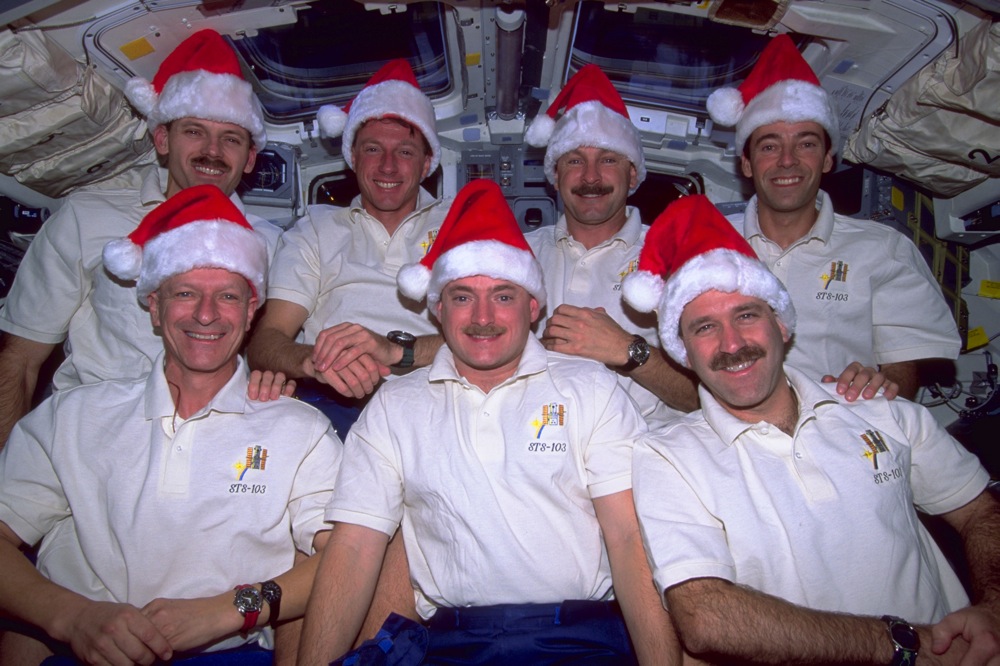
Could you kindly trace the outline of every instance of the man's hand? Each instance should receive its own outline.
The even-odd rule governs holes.
[[[548,320],[543,332],[542,343],[549,350],[592,359],[613,367],[625,365],[628,361],[628,347],[633,337],[608,315],[603,308],[587,308],[562,304],[556,308]]]
[[[962,649],[968,648],[961,661],[961,666],[978,666],[983,665],[1000,666],[1000,615],[983,606],[971,606],[949,614],[931,629],[933,640],[931,650],[936,655],[944,655],[952,646],[955,639],[961,638],[969,644]]]
[[[837,382],[837,393],[844,396],[849,403],[857,400],[859,396],[865,399],[874,398],[882,390],[885,398],[891,400],[898,395],[899,387],[896,383],[888,379],[885,374],[873,368],[867,367],[858,362],[852,362],[836,379],[831,375],[826,375],[821,379],[825,383]]]
[[[159,660],[169,660],[173,652],[168,641],[140,610],[131,605],[105,602],[92,602],[84,605],[81,611],[71,618],[66,637],[74,653],[82,660],[90,664],[130,665],[134,663],[146,665]]]
[[[250,375],[247,394],[251,400],[264,402],[276,400],[281,396],[293,397],[296,386],[295,380],[286,380],[284,373],[278,372],[254,370]]]
[[[229,592],[215,597],[192,599],[156,599],[150,602],[141,611],[168,641],[173,649],[179,652],[207,646],[229,635],[234,634],[242,628],[243,618],[233,605],[233,593]]]
[[[373,392],[383,377],[391,373],[390,366],[402,358],[402,350],[385,338],[358,324],[342,323],[322,331],[317,337],[311,358],[306,363],[311,366],[311,375],[321,382],[329,385],[337,392],[348,397],[361,398]]]

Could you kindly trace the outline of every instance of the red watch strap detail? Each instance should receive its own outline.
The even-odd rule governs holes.
[[[256,626],[260,612],[259,610],[255,611],[252,610],[244,613],[244,623],[240,631],[241,634],[245,635]],[[236,586],[235,590],[239,590],[254,587],[254,585],[244,584]]]

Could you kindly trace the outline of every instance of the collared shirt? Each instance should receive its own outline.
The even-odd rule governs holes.
[[[421,189],[416,208],[390,236],[383,224],[364,210],[359,195],[347,209],[324,205],[311,206],[305,216],[283,234],[269,280],[268,297],[287,301],[300,305],[308,311],[301,341],[311,345],[322,330],[343,322],[354,322],[382,334],[398,329],[420,335],[437,333],[437,329],[426,312],[425,302],[408,300],[397,291],[396,276],[402,266],[420,260],[428,251],[448,210],[448,202],[442,202]]]
[[[657,585],[660,591],[696,577],[714,577],[738,583],[810,608],[867,615],[896,614],[915,622],[930,623],[969,603],[963,587],[919,519],[914,506],[929,514],[948,513],[974,500],[990,480],[976,458],[945,432],[925,408],[902,399],[849,402],[786,364],[786,375],[799,400],[800,414],[792,437],[767,422],[747,423],[731,415],[703,388],[699,389],[703,408],[642,439],[635,449],[633,472],[636,507]]]
[[[23,418],[15,427],[0,457],[0,518],[27,544],[43,539],[38,558],[39,571],[55,582],[94,600],[128,603],[141,607],[156,597],[189,598],[216,595],[239,584],[268,580],[292,567],[296,548],[310,554],[315,533],[327,528],[322,517],[340,462],[342,448],[325,417],[307,404],[286,398],[266,403],[247,399],[247,371],[242,361],[233,377],[203,410],[185,420],[177,416],[159,357],[153,374],[137,380],[109,381],[61,391]]]
[[[507,603],[548,603],[571,599],[600,599],[610,594],[610,570],[592,500],[631,488],[631,450],[635,439],[645,430],[640,415],[611,372],[596,362],[546,351],[535,339],[530,337],[515,374],[486,394],[458,374],[450,349],[442,346],[431,365],[384,385],[375,395],[347,437],[343,467],[326,519],[361,525],[393,535],[400,522],[421,616],[430,617],[438,606],[477,606]]]
[[[828,195],[821,191],[818,198],[819,215],[810,233],[784,250],[764,236],[759,227],[756,196],[750,200],[744,216],[736,215],[728,217],[761,258],[788,289],[797,313],[796,333],[786,361],[817,379],[826,374],[837,375],[855,360],[869,366],[928,358],[956,358],[961,346],[957,326],[924,259],[911,241],[887,225],[836,215]]]
[[[548,305],[535,330],[540,338],[545,328],[546,318],[561,304],[592,308],[603,307],[612,318],[629,333],[641,335],[652,346],[656,347],[659,340],[655,313],[640,313],[625,304],[621,295],[622,282],[627,275],[637,269],[639,254],[648,228],[642,225],[638,208],[628,207],[626,223],[613,237],[589,250],[571,236],[568,230],[565,215],[561,215],[555,226],[538,229],[527,234],[526,239],[543,269]],[[651,427],[664,424],[679,414],[629,377],[620,376],[619,381],[639,406],[644,417]]]
[[[66,340],[66,359],[55,374],[53,381],[56,390],[116,378],[136,379],[151,371],[152,361],[162,350],[162,340],[153,331],[148,310],[138,302],[134,282],[122,282],[104,270],[102,257],[105,243],[131,234],[148,213],[165,200],[166,171],[153,167],[145,173],[140,189],[79,190],[70,195],[62,206],[43,226],[28,248],[6,302],[0,313],[0,330],[40,343],[59,344]],[[248,221],[267,239],[269,250],[273,253],[280,230],[269,222],[249,214]],[[230,199],[243,212],[242,204],[234,192]]]

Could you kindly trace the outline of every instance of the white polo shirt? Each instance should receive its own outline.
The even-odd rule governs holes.
[[[969,602],[963,587],[919,519],[914,506],[929,514],[942,514],[964,506],[982,492],[990,479],[975,457],[949,436],[923,407],[902,399],[890,401],[880,398],[847,404],[832,388],[813,381],[787,364],[784,369],[799,400],[800,414],[793,438],[766,422],[751,424],[731,416],[703,387],[699,390],[703,409],[641,440],[635,450],[633,472],[637,512],[658,589],[663,590],[693,578],[714,577],[741,584],[810,608],[867,615],[895,614],[917,623],[932,623]]]
[[[431,365],[384,385],[375,395],[347,437],[344,462],[326,519],[361,525],[393,535],[400,522],[421,616],[432,617],[436,607],[478,606],[509,603],[551,603],[569,599],[601,599],[610,595],[611,573],[592,499],[631,488],[631,448],[645,427],[635,407],[609,370],[594,361],[548,352],[530,337],[515,375],[486,394],[458,375],[450,349],[442,346]]]
[[[658,346],[656,313],[640,313],[623,302],[621,295],[622,282],[627,275],[637,269],[639,255],[648,227],[643,226],[638,208],[627,207],[627,222],[612,238],[588,250],[568,233],[565,215],[561,216],[554,227],[544,227],[526,234],[526,239],[543,269],[547,300],[546,311],[540,319],[536,331],[539,338],[544,331],[547,317],[561,304],[592,308],[602,307],[628,333],[642,335],[651,346]],[[658,397],[628,377],[619,375],[619,381],[638,405],[643,416],[653,429],[682,414],[664,404]]]
[[[944,300],[940,288],[916,247],[910,240],[887,225],[835,215],[828,195],[821,190],[817,202],[820,212],[811,232],[784,251],[764,236],[759,227],[756,195],[749,201],[745,215],[733,215],[728,218],[745,237],[760,258],[788,289],[797,313],[796,334],[785,360],[817,380],[824,374],[838,375],[850,362],[859,361],[868,366],[929,358],[957,358],[961,345],[956,324]]]
[[[0,330],[37,342],[56,345],[66,341],[66,359],[54,375],[53,382],[56,389],[120,378],[134,379],[149,373],[153,360],[162,350],[162,341],[153,331],[148,310],[138,302],[134,282],[122,282],[104,270],[102,256],[105,243],[130,234],[148,213],[165,200],[166,171],[151,166],[145,174],[140,189],[80,190],[71,194],[60,209],[45,222],[27,250],[0,316]],[[281,229],[258,217],[248,214],[247,219],[266,239],[272,255]],[[239,199],[234,193],[230,198],[240,210],[245,212]]]
[[[383,224],[362,209],[360,195],[347,208],[319,205],[309,207],[307,214],[283,234],[270,275],[267,297],[296,303],[308,311],[301,341],[312,345],[322,330],[344,322],[355,322],[381,334],[398,329],[420,335],[437,333],[437,329],[427,313],[424,301],[411,301],[397,292],[396,275],[402,266],[420,260],[428,251],[447,212],[449,203],[436,200],[421,188],[416,210],[406,218],[390,237]]]
[[[156,597],[189,598],[217,595],[238,585],[268,580],[292,568],[296,548],[310,554],[315,533],[326,528],[322,515],[331,493],[343,450],[327,419],[314,408],[292,399],[259,402],[248,400],[246,370],[242,360],[234,376],[204,410],[184,421],[176,416],[160,358],[149,378],[103,382],[60,391],[17,423],[0,458],[0,518],[27,544],[43,540],[37,561],[41,572],[55,582],[95,600],[128,603],[141,607]],[[245,642],[237,637],[214,647],[227,647]]]

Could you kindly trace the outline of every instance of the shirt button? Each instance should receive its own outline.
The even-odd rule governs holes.
[[[176,448],[177,451],[179,452],[183,450],[182,447],[183,446],[178,445]]]
[[[803,458],[803,454],[800,452],[795,452],[795,458],[797,459],[801,459]]]
[[[761,434],[766,435],[770,434],[769,433],[769,427],[765,426],[762,426],[760,430]]]

